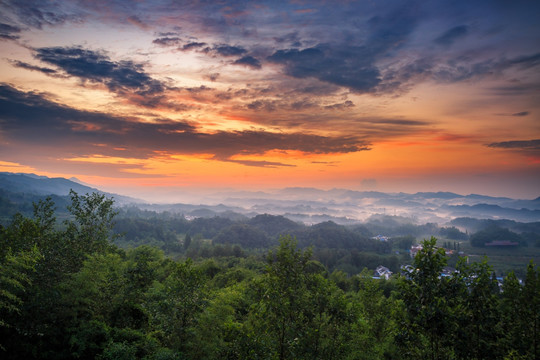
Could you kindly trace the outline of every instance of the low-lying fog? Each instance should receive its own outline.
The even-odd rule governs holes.
[[[411,219],[414,223],[424,223],[429,222],[444,224],[456,217],[469,217],[489,219],[508,219],[525,222],[540,221],[540,198],[533,200],[518,200],[507,198],[478,195],[462,195],[445,192],[431,192],[411,194],[401,193],[363,192],[343,189],[323,190],[308,188],[288,188],[279,190],[252,192],[222,192],[206,195],[195,202],[178,204],[140,205],[140,207],[157,210],[190,213],[195,211],[194,216],[213,216],[231,212],[249,216],[265,213],[275,215],[283,215],[293,220],[309,224],[330,220],[342,224],[347,224],[364,221],[374,214],[382,214],[399,216]]]

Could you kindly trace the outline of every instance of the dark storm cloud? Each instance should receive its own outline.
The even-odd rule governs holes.
[[[165,86],[160,82],[151,78],[144,70],[142,66],[131,61],[112,61],[109,57],[102,53],[77,47],[51,47],[35,49],[35,57],[41,61],[58,67],[71,76],[76,77],[84,81],[88,81],[96,83],[101,83],[108,87],[110,91],[122,94],[127,91],[131,91],[141,95],[150,95],[160,93],[165,90]]]
[[[18,27],[3,23],[0,23],[0,39],[13,40],[17,40],[22,29]]]
[[[213,133],[201,133],[190,123],[172,121],[164,119],[155,123],[144,123],[104,113],[79,110],[52,102],[46,98],[44,94],[20,91],[7,84],[1,84],[0,89],[0,128],[4,138],[9,140],[14,146],[18,143],[23,147],[32,146],[49,147],[56,157],[95,155],[118,156],[118,151],[113,149],[120,147],[127,149],[125,153],[127,157],[146,158],[158,151],[187,154],[208,153],[214,154],[214,159],[222,161],[231,161],[252,166],[278,166],[279,163],[237,160],[231,159],[236,155],[262,154],[271,150],[295,150],[314,154],[337,153],[345,153],[369,150],[369,144],[355,137],[332,137],[298,133],[273,133],[262,131],[220,131]]]
[[[455,41],[466,36],[469,32],[468,27],[464,25],[460,25],[450,29],[434,40],[435,43],[439,45],[448,46],[452,45]]]
[[[245,56],[233,62],[233,64],[238,65],[242,65],[247,66],[254,69],[260,69],[261,65],[260,61],[255,58],[251,56]]]

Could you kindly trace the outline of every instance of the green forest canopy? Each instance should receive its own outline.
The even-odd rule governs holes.
[[[449,259],[442,248],[436,248],[436,239],[425,240],[408,271],[389,281],[374,280],[368,271],[351,277],[340,271],[329,273],[326,267],[312,258],[312,250],[299,248],[297,240],[283,235],[275,248],[262,255],[246,255],[209,258],[196,263],[190,260],[173,261],[156,248],[145,245],[126,250],[114,246],[112,201],[99,194],[81,195],[71,192],[70,216],[60,227],[55,218],[54,205],[49,198],[34,205],[34,217],[15,216],[9,225],[0,229],[0,350],[7,359],[393,359],[534,359],[539,357],[540,293],[540,270],[532,263],[528,265],[523,283],[511,272],[500,285],[486,261],[470,264],[460,260],[452,277],[440,276]]]

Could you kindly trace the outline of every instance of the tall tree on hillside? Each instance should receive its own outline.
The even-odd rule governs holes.
[[[522,291],[522,317],[524,321],[524,326],[528,335],[526,342],[528,353],[531,358],[538,359],[540,356],[540,269],[536,268],[533,262],[531,261],[528,266],[524,285]]]
[[[451,280],[453,297],[453,305],[456,310],[454,314],[458,327],[457,331],[452,336],[455,353],[458,359],[502,359],[501,342],[500,315],[499,297],[500,293],[497,281],[493,276],[493,270],[488,264],[486,259],[479,263],[466,264],[465,259],[461,259],[457,266],[458,272],[454,274]]]
[[[20,312],[13,312],[10,321],[11,327],[2,331],[6,349],[12,359],[41,358],[70,358],[67,334],[69,323],[66,308],[62,306],[62,295],[61,284],[72,275],[81,269],[84,259],[90,254],[96,252],[107,252],[110,248],[112,221],[115,214],[112,208],[112,201],[101,195],[94,194],[80,197],[72,191],[71,195],[72,203],[70,209],[73,219],[66,221],[66,230],[57,230],[54,214],[54,202],[49,198],[34,205],[34,218],[27,218],[19,214],[15,216],[12,222],[1,234],[0,251],[5,259],[5,254],[29,254],[35,249],[37,257],[31,256],[35,261],[30,268],[36,269],[27,273],[28,279],[27,284],[20,298]]]
[[[197,321],[199,315],[206,305],[208,296],[206,284],[206,280],[200,270],[193,265],[192,261],[188,259],[184,262],[171,264],[172,268],[169,275],[161,282],[155,282],[148,290],[144,306],[149,316],[150,329],[165,346],[180,352],[187,351],[191,339],[190,335]]]
[[[290,237],[281,237],[279,248],[267,256],[267,272],[255,284],[257,291],[256,300],[249,322],[252,353],[247,355],[251,358],[258,357],[273,359],[338,359],[342,357],[351,335],[346,329],[353,320],[348,314],[343,292],[319,273],[320,267],[311,262],[311,250],[302,251],[298,249],[295,241]]]
[[[412,270],[402,277],[400,283],[401,294],[405,308],[405,316],[400,325],[401,331],[397,337],[398,342],[402,349],[403,353],[406,357],[415,359],[422,358],[435,360],[447,358],[451,352],[449,341],[453,326],[448,295],[448,280],[440,277],[447,260],[444,249],[436,248],[436,240],[433,236],[430,240],[425,240],[422,244],[423,248],[415,256]]]
[[[80,195],[72,190],[70,192],[71,204],[67,207],[74,219],[66,222],[67,227],[66,234],[70,240],[74,242],[74,249],[78,250],[81,254],[106,251],[110,245],[115,236],[112,235],[112,229],[114,225],[114,217],[118,214],[113,208],[113,200],[106,198],[104,194],[95,193],[83,195]]]

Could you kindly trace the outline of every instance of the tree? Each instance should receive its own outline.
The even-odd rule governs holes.
[[[413,358],[420,358],[439,359],[446,358],[451,351],[448,342],[453,329],[450,304],[449,303],[448,280],[440,275],[447,261],[444,249],[436,248],[437,239],[431,236],[431,239],[422,241],[423,248],[415,256],[412,270],[402,277],[399,284],[405,309],[405,316],[402,320],[402,331],[397,337],[398,342],[406,356]]]
[[[94,194],[80,197],[72,191],[72,205],[69,207],[74,219],[66,222],[66,230],[56,230],[56,220],[54,216],[54,202],[49,198],[34,204],[34,218],[27,218],[19,214],[15,215],[11,224],[2,231],[0,244],[0,261],[5,269],[4,275],[13,277],[15,269],[26,269],[25,276],[20,278],[19,284],[24,286],[24,292],[20,291],[17,295],[21,301],[16,301],[19,305],[20,311],[11,313],[8,323],[13,326],[2,330],[2,337],[11,358],[41,358],[54,357],[59,359],[71,357],[68,344],[70,334],[67,330],[72,324],[68,308],[63,305],[61,284],[72,275],[81,269],[84,259],[94,252],[105,252],[111,249],[110,245],[112,221],[115,213],[112,209],[112,201],[101,195]],[[18,263],[12,261],[13,256],[17,256]]]
[[[500,340],[501,336],[499,321],[501,317],[499,303],[499,289],[497,281],[493,276],[493,270],[488,264],[486,259],[478,263],[466,264],[465,259],[461,259],[457,266],[457,273],[449,280],[453,294],[452,305],[455,310],[453,317],[457,322],[458,330],[453,337],[453,344],[456,356],[460,359],[498,359],[502,357]]]
[[[31,273],[35,271],[35,264],[40,260],[41,255],[35,245],[31,250],[25,251],[21,251],[13,255],[10,249],[0,260],[0,329],[13,327],[10,318],[21,315],[21,306],[23,303],[22,295],[26,292],[28,287],[32,284],[32,280]],[[5,349],[0,339],[0,351]]]
[[[527,348],[526,343],[527,335],[526,330],[526,325],[522,316],[523,313],[521,308],[522,302],[522,287],[514,272],[510,272],[504,279],[502,289],[502,297],[500,305],[502,317],[501,326],[501,330],[505,335],[501,340],[501,346],[503,354],[509,354],[512,352],[519,354],[525,354]]]
[[[148,291],[144,305],[149,315],[150,328],[166,347],[182,352],[187,350],[191,332],[196,323],[199,313],[203,310],[207,300],[206,282],[200,271],[193,264],[189,259],[182,263],[174,263],[169,276],[162,282],[155,282]]]
[[[504,349],[504,353],[517,359],[539,359],[540,335],[540,272],[531,260],[527,267],[526,278],[522,285],[513,272],[504,279],[501,304],[502,322],[502,330],[505,335],[502,339]]]
[[[353,330],[354,334],[353,348],[351,349],[351,353],[358,358],[365,360],[375,360],[387,358],[396,358],[398,354],[394,352],[393,346],[396,327],[394,316],[392,316],[396,306],[395,300],[384,295],[381,285],[390,282],[385,280],[377,280],[372,278],[372,272],[365,269],[361,274],[357,275],[358,281],[358,291],[351,302],[355,310],[356,322]]]
[[[345,330],[352,320],[348,317],[345,300],[342,291],[318,272],[320,268],[311,263],[311,250],[302,251],[297,249],[296,242],[290,236],[280,237],[280,245],[276,251],[268,253],[266,273],[255,284],[257,299],[248,321],[251,353],[249,357],[256,357],[276,359],[336,359],[341,358],[349,341],[349,332]]]
[[[470,242],[472,246],[479,247],[484,247],[486,243],[494,241],[506,241],[515,242],[521,245],[524,243],[523,239],[520,235],[509,230],[505,228],[502,228],[496,225],[491,225],[485,229],[477,232],[470,237]]]
[[[106,198],[104,194],[95,193],[83,195],[78,195],[74,190],[70,191],[71,204],[67,208],[76,220],[66,222],[67,227],[66,234],[70,239],[74,241],[81,254],[96,252],[103,252],[109,249],[110,243],[115,237],[112,233],[114,222],[114,218],[118,213],[112,208],[114,200]]]
[[[202,312],[194,329],[190,350],[190,354],[193,359],[251,359],[250,354],[251,342],[246,330],[246,321],[252,304],[253,296],[253,288],[245,283],[236,283],[236,284],[217,290],[208,304],[204,312]]]
[[[65,307],[66,311],[64,316],[69,319],[70,330],[66,335],[71,355],[75,358],[91,359],[96,358],[111,339],[110,334],[110,329],[114,324],[114,320],[118,315],[119,308],[124,304],[127,281],[125,275],[127,264],[119,254],[96,254],[88,255],[80,270],[64,282],[60,288],[62,292],[61,304]]]
[[[192,238],[191,240],[191,236],[188,234],[186,234],[183,245],[184,246],[184,250],[187,250],[191,244]]]
[[[525,340],[527,349],[527,355],[532,358],[537,359],[540,357],[540,269],[537,269],[532,261],[531,261],[528,266],[524,285],[522,289],[521,303],[522,303],[521,309],[523,322],[523,325],[528,336]]]

